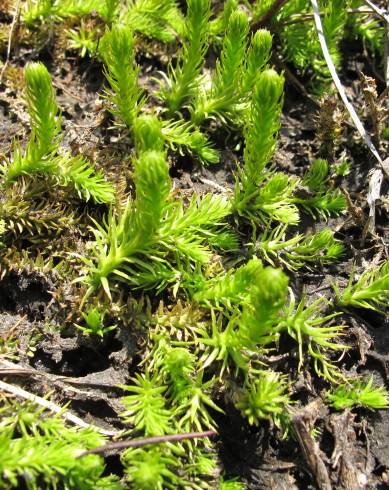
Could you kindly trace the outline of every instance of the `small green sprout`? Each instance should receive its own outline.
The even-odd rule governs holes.
[[[280,426],[281,417],[288,409],[291,402],[287,393],[288,385],[283,376],[276,372],[270,371],[263,371],[258,379],[250,385],[244,388],[239,400],[236,404],[237,408],[241,411],[243,416],[247,418],[250,425],[259,425],[261,420],[273,420],[276,425]]]
[[[247,488],[245,484],[237,479],[225,479],[222,477],[219,482],[219,490],[244,490]]]
[[[102,311],[97,307],[91,307],[87,311],[82,313],[83,318],[84,318],[86,325],[85,327],[76,325],[83,333],[88,334],[97,335],[103,337],[107,333],[115,329],[117,325],[109,326],[104,326],[104,317],[107,311]]]
[[[333,166],[333,170],[336,176],[340,177],[344,177],[350,174],[351,168],[351,164],[347,161],[343,161],[339,163],[334,165]]]
[[[358,406],[371,409],[385,409],[389,408],[389,393],[381,386],[374,386],[373,376],[366,382],[362,380],[348,380],[348,382],[337,387],[331,392],[327,393],[327,396],[333,408],[337,410],[351,409]]]
[[[97,33],[95,30],[91,29],[82,21],[80,26],[77,30],[73,29],[69,29],[67,32],[69,39],[69,48],[79,51],[80,56],[83,58],[88,54],[90,56],[94,56],[97,51]]]

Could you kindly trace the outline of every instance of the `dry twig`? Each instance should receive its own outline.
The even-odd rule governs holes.
[[[109,444],[86,451],[80,454],[80,457],[90,454],[99,454],[112,451],[117,451],[129,448],[135,448],[147,445],[170,442],[174,442],[191,439],[200,438],[208,438],[217,435],[215,431],[211,431],[199,432],[195,432],[151,437],[133,440],[122,441]]]
[[[67,411],[64,411],[64,408],[59,406],[52,402],[46,399],[33,394],[19,387],[0,381],[0,390],[6,392],[33,402],[59,415],[69,422],[74,424],[83,428],[90,428],[103,435],[110,436],[117,436],[120,432],[106,430],[85,422],[85,421]]]
[[[20,8],[21,0],[17,0],[16,6],[15,9],[15,13],[11,24],[10,29],[8,40],[6,59],[5,63],[4,64],[0,73],[0,83],[2,82],[3,76],[7,67],[9,63],[11,51],[12,41],[13,35],[20,13]]]

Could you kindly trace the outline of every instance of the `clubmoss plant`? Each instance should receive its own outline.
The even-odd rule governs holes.
[[[155,287],[162,289],[169,283],[179,281],[182,274],[193,262],[206,263],[211,259],[211,251],[207,243],[216,248],[235,248],[236,238],[226,231],[223,220],[230,212],[230,204],[224,197],[208,194],[200,200],[195,194],[186,208],[181,200],[174,201],[170,199],[171,185],[168,166],[165,153],[160,149],[163,141],[159,120],[152,118],[142,119],[135,132],[138,143],[139,156],[134,162],[135,199],[129,201],[121,215],[117,219],[111,211],[105,227],[95,221],[95,259],[85,259],[90,269],[85,279],[89,287],[86,298],[101,285],[109,298],[111,296],[108,278],[112,275],[137,287]],[[153,265],[148,262],[151,256]],[[155,135],[153,141],[149,135]]]
[[[244,63],[249,25],[247,15],[242,11],[237,10],[232,13],[229,19],[227,30],[224,38],[220,58],[217,63],[216,70],[212,80],[210,91],[198,92],[198,96],[193,103],[192,116],[192,120],[195,124],[199,124],[206,119],[212,116],[216,116],[223,121],[234,120],[236,115],[234,109],[239,102],[241,97],[240,86],[240,78]]]
[[[104,326],[104,319],[106,311],[98,307],[91,306],[87,311],[82,313],[83,318],[87,326],[82,326],[76,325],[77,328],[81,330],[84,334],[88,334],[97,335],[103,337],[107,333],[115,329],[117,325],[108,326]]]
[[[69,40],[69,48],[79,51],[79,53],[82,58],[86,56],[87,54],[91,57],[95,56],[97,52],[98,48],[97,35],[97,29],[93,29],[88,25],[81,21],[80,27],[77,29],[69,29],[67,32]]]
[[[167,434],[172,431],[171,422],[172,414],[166,407],[167,400],[164,396],[164,392],[168,389],[166,385],[161,384],[157,374],[151,375],[146,371],[144,375],[137,374],[132,380],[134,384],[123,387],[132,394],[121,398],[126,409],[122,414],[124,421],[142,431],[147,436],[153,436]]]
[[[45,66],[41,63],[30,63],[25,67],[26,97],[27,107],[30,119],[31,131],[30,139],[24,154],[16,144],[12,161],[2,167],[4,181],[5,185],[13,183],[21,174],[31,174],[35,172],[45,172],[50,173],[55,167],[50,157],[55,153],[58,148],[61,126],[61,120],[50,75]]]
[[[112,185],[107,182],[101,172],[96,172],[91,163],[81,156],[73,157],[69,155],[58,155],[60,141],[61,119],[50,75],[43,63],[37,62],[28,64],[25,69],[27,106],[30,118],[31,133],[29,141],[24,152],[20,149],[19,145],[15,144],[14,152],[10,160],[2,165],[1,169],[4,186],[10,186],[20,177],[24,175],[30,176],[37,173],[52,175],[59,185],[73,187],[81,198],[87,201],[92,198],[96,203],[109,203],[113,201],[114,194]]]
[[[138,83],[139,69],[135,63],[134,52],[134,40],[132,32],[126,27],[118,25],[111,28],[101,39],[99,51],[105,65],[105,74],[111,88],[105,96],[109,103],[112,114],[120,120],[130,131],[134,130],[135,121],[140,115],[143,106],[146,101],[146,97]],[[184,149],[186,153],[198,155],[201,161],[208,163],[215,163],[219,160],[218,153],[214,150],[204,134],[190,122],[165,120],[162,123],[162,133],[167,144],[174,152],[178,148],[182,153]],[[205,4],[205,0],[200,0]],[[188,76],[188,80],[193,81]]]
[[[237,171],[233,206],[237,214],[246,218],[253,224],[261,221],[265,223],[272,219],[283,222],[293,224],[297,223],[299,218],[297,209],[293,202],[293,192],[299,181],[280,172],[275,173],[266,168],[275,150],[276,139],[280,124],[280,117],[282,106],[284,79],[271,68],[261,73],[254,88],[249,111],[248,121],[244,129],[245,142],[244,159],[244,166]]]
[[[138,84],[139,67],[135,64],[134,40],[132,31],[124,26],[117,25],[108,30],[100,41],[99,50],[100,55],[104,61],[105,67],[105,75],[111,87],[110,91],[106,92],[106,97],[110,104],[110,109],[114,116],[117,116],[125,124],[128,129],[132,129],[135,120],[141,109],[145,99],[142,91]]]
[[[152,490],[156,489],[161,490],[165,488],[175,489],[183,480],[179,475],[180,464],[176,455],[168,448],[157,446],[152,448],[141,448],[126,450],[123,455],[122,459],[126,467],[126,474],[129,482],[134,490]]]
[[[164,79],[165,83],[160,92],[161,98],[165,101],[170,113],[174,113],[180,109],[183,105],[191,99],[196,89],[197,82],[203,66],[205,56],[208,46],[207,38],[208,38],[210,12],[210,4],[209,0],[188,0],[187,7],[187,12],[185,24],[184,41],[183,47],[175,68],[170,64],[168,68],[168,75]]]

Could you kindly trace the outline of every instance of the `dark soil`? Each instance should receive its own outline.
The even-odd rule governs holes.
[[[18,363],[26,369],[22,377],[7,375],[6,380],[21,384],[25,389],[42,396],[53,389],[53,400],[60,404],[70,401],[72,410],[83,419],[106,428],[120,428],[120,386],[128,381],[139,361],[138,348],[142,340],[128,322],[102,339],[88,338],[70,326],[69,317],[77,320],[72,298],[76,287],[62,282],[54,273],[37,272],[26,262],[15,263],[3,256],[0,266],[0,337],[5,340],[11,335],[16,340]],[[119,185],[130,182],[131,143],[124,132],[112,127],[112,119],[98,101],[104,85],[101,65],[96,61],[81,58],[74,52],[61,50],[61,37],[51,36],[40,51],[23,42],[13,50],[0,90],[0,158],[9,156],[15,136],[25,142],[28,132],[28,119],[22,99],[22,70],[28,60],[42,60],[49,69],[57,89],[57,99],[63,115],[63,145],[75,153],[82,153],[102,168],[111,181]],[[250,489],[315,489],[317,476],[312,474],[306,457],[294,437],[283,439],[278,430],[265,423],[258,427],[250,427],[228,400],[223,400],[226,416],[215,414],[219,427],[217,446],[221,463],[228,476],[242,478]],[[316,426],[321,429],[318,439],[324,463],[330,475],[333,488],[351,488],[348,482],[358,482],[358,488],[380,489],[389,488],[389,412],[359,410],[352,414],[333,413],[321,405],[315,413]],[[300,292],[304,285],[311,296],[327,295],[332,281],[348,282],[353,262],[357,264],[357,273],[378,256],[388,254],[384,242],[388,232],[385,210],[382,206],[378,211],[376,233],[378,238],[362,239],[362,226],[354,221],[350,213],[325,224],[338,230],[337,237],[346,245],[347,255],[341,264],[312,271],[300,272],[290,277],[292,288]],[[279,141],[275,161],[279,169],[302,176],[312,158],[320,154],[320,142],[317,135],[318,106],[287,79],[285,104]],[[387,318],[363,311],[346,317],[350,328],[347,341],[351,348],[340,362],[343,369],[371,375],[389,388],[389,342]],[[184,193],[214,191],[212,182],[222,186],[233,184],[235,137],[216,127],[212,138],[222,152],[221,164],[204,168],[194,159],[180,157],[171,159],[171,173],[176,187]],[[337,155],[345,152],[353,170],[343,183],[355,205],[366,211],[367,174],[373,163],[365,147],[356,137],[353,128],[347,126],[338,144]],[[360,108],[359,71],[372,75],[372,68],[363,55],[361,46],[347,47],[342,76],[349,93]],[[305,371],[295,388],[294,400],[305,405],[316,403],[326,386]],[[152,75],[165,64],[167,54],[151,55],[152,47],[148,46],[149,51],[141,59],[141,84],[147,86]],[[79,228],[63,230],[53,242],[54,257],[60,244],[71,243],[78,252],[89,232],[81,223]],[[278,371],[288,372],[297,369],[297,354],[286,341],[280,344],[280,354],[290,353],[274,363]],[[298,231],[305,234],[324,225],[305,216]],[[35,250],[28,235],[14,241],[13,248]],[[12,19],[0,8],[0,28],[8,26]],[[105,212],[87,204],[85,213],[98,216]],[[113,471],[119,467],[117,458],[109,457],[106,462]],[[0,350],[0,367],[5,367]],[[305,79],[296,73],[303,84]]]

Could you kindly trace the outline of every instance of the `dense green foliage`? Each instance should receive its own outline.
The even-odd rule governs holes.
[[[369,309],[382,316],[388,306],[389,270],[387,261],[350,278],[347,285],[331,283],[332,293],[325,297],[311,296],[295,277],[296,272],[320,272],[323,276],[349,251],[327,220],[346,213],[346,200],[333,176],[336,170],[331,159],[313,158],[306,174],[290,174],[277,165],[277,147],[284,101],[285,75],[274,64],[273,42],[279,42],[284,59],[310,75],[318,92],[328,85],[329,76],[321,54],[308,0],[289,0],[272,18],[268,29],[254,27],[273,3],[268,1],[243,2],[228,0],[216,16],[209,0],[189,0],[183,13],[176,1],[138,0],[29,0],[23,4],[22,21],[31,28],[69,21],[70,47],[102,64],[106,83],[99,95],[112,125],[108,131],[120,135],[126,152],[121,167],[112,160],[93,163],[80,152],[70,152],[62,141],[61,112],[51,76],[42,62],[29,62],[25,68],[25,103],[29,118],[30,137],[25,144],[16,141],[11,155],[1,164],[0,249],[4,257],[0,278],[15,267],[51,275],[65,285],[54,299],[67,311],[59,328],[75,327],[81,335],[103,342],[112,331],[128,328],[138,343],[140,361],[124,389],[122,417],[126,437],[161,436],[192,431],[217,430],[219,419],[231,405],[252,425],[268,424],[289,435],[289,422],[296,399],[294,388],[299,371],[306,370],[328,388],[326,402],[336,410],[355,407],[388,408],[388,396],[384,389],[356,379],[341,368],[339,360],[349,347],[347,316],[356,308]],[[22,481],[30,489],[53,488],[214,489],[244,489],[243,483],[221,476],[215,447],[209,438],[125,449],[119,457],[125,473],[122,480],[104,474],[104,458],[91,454],[78,458],[81,452],[105,443],[94,431],[70,429],[62,420],[29,406],[1,402],[0,447],[0,483],[5,488],[17,488]],[[348,18],[347,7],[359,8],[359,1],[330,0],[321,2],[326,39],[336,66],[341,64],[340,44],[345,35],[361,37],[371,49],[377,49],[371,29],[382,30],[379,22],[368,23],[362,13]],[[226,182],[213,186],[218,192],[177,188],[175,170],[182,158],[194,169],[218,162],[226,147],[233,157]],[[177,53],[153,78],[142,71],[141,49],[145,42],[169,43],[169,49]],[[270,357],[284,342],[295,354],[293,367],[286,372],[271,364]],[[94,13],[99,20],[91,30],[82,23]],[[311,231],[295,228],[304,220],[309,220]],[[60,241],[67,229],[73,232],[65,243]],[[61,197],[57,203],[51,188]]]

